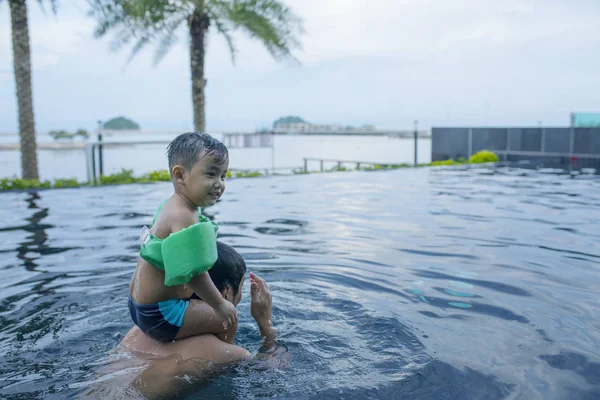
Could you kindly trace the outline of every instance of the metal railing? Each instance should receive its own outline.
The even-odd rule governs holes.
[[[130,141],[126,142],[112,141],[106,141],[90,142],[85,144],[86,174],[88,182],[93,183],[97,183],[98,178],[103,175],[103,147],[121,147],[135,145],[168,145],[171,141],[160,140],[156,141],[146,140],[148,141]],[[300,167],[273,167],[269,168],[252,168],[248,169],[240,168],[231,168],[230,171],[235,172],[251,172],[258,171],[263,173],[266,175],[271,175],[279,171],[291,171],[296,170]]]
[[[118,142],[102,141],[86,143],[85,146],[86,168],[86,174],[88,182],[92,183],[96,183],[98,177],[103,175],[103,146],[114,147],[132,145],[163,145],[168,144],[171,142],[162,140],[163,141],[146,141],[124,142]],[[96,148],[98,155],[98,175],[96,172]]]
[[[98,166],[98,176],[103,176],[103,147],[108,146],[149,145],[167,145],[172,141],[168,140],[148,140],[123,142],[119,141],[103,141],[103,134],[108,132],[104,129],[102,121],[98,120],[97,142],[85,143],[86,171],[88,182],[95,184],[97,183],[96,163]],[[272,132],[258,132],[250,134],[238,133],[223,133],[223,141],[229,148],[271,148],[271,170],[275,171],[274,164],[274,144]],[[96,161],[96,148],[97,150],[98,163]]]
[[[373,166],[380,166],[385,168],[389,168],[406,166],[408,164],[394,163],[370,162],[366,161],[346,160],[333,159],[321,158],[303,158],[303,169],[305,173],[309,173],[308,166],[308,161],[318,161],[320,166],[319,172],[325,172],[324,164],[327,162],[336,164],[337,168],[341,168],[345,164],[353,164],[357,167],[354,169],[360,169],[362,165]]]

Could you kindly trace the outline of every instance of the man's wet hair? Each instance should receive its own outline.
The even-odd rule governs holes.
[[[220,292],[228,286],[232,288],[234,296],[237,295],[242,278],[246,271],[246,265],[241,255],[234,249],[230,246],[218,241],[217,246],[218,259],[211,269],[208,272],[213,282]]]
[[[220,141],[208,134],[196,132],[189,132],[178,135],[168,146],[167,151],[168,162],[170,174],[174,165],[180,165],[185,169],[189,171],[199,159],[199,157],[212,156],[218,164],[226,162],[228,158],[228,151],[225,145]]]

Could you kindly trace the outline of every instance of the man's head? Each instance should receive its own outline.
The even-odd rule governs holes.
[[[208,271],[211,278],[216,287],[222,294],[224,298],[230,301],[236,306],[242,298],[242,288],[244,276],[246,270],[246,266],[245,262],[239,253],[231,247],[221,242],[217,242],[218,259],[212,268]]]
[[[176,190],[197,206],[204,207],[214,205],[225,189],[224,179],[227,173],[229,162],[228,151],[225,145],[208,134],[195,132],[181,134],[170,143],[167,149],[167,154],[170,173]]]

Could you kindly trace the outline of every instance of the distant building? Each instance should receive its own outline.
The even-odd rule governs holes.
[[[368,132],[375,132],[376,130],[376,129],[375,125],[371,124],[361,125],[360,129],[365,131]]]
[[[297,116],[288,116],[286,117],[282,117],[276,120],[273,124],[273,131],[277,133],[286,133],[292,131],[304,131],[306,126],[311,125],[305,121],[301,118]]]
[[[276,123],[274,126],[274,133],[302,133],[308,131],[312,125],[308,123],[304,122],[294,122],[290,123]]]
[[[274,122],[273,126],[273,130],[275,133],[288,134],[301,134],[334,133],[371,133],[376,131],[375,126],[371,124],[363,125],[357,128],[350,126],[327,124],[313,124],[305,121],[298,117],[284,117],[286,118],[281,118]]]

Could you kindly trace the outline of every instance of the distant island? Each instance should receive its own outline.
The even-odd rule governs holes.
[[[273,132],[284,134],[290,133],[313,134],[372,134],[376,132],[375,126],[371,124],[366,124],[359,127],[329,124],[313,124],[306,121],[302,118],[297,116],[287,116],[277,119],[273,124]]]
[[[140,130],[140,125],[135,122],[129,119],[122,116],[118,116],[109,120],[103,124],[103,128],[107,130]]]
[[[303,123],[307,123],[306,121],[301,118],[297,116],[289,116],[285,117],[282,117],[276,120],[273,124],[273,129],[277,129],[278,126],[283,125],[290,124]]]
[[[89,138],[89,134],[87,130],[81,129],[80,129],[73,133],[70,133],[65,130],[49,131],[49,135],[55,139],[53,140],[59,140],[63,139],[72,140],[76,137],[80,136],[81,137],[85,140],[85,139]]]

